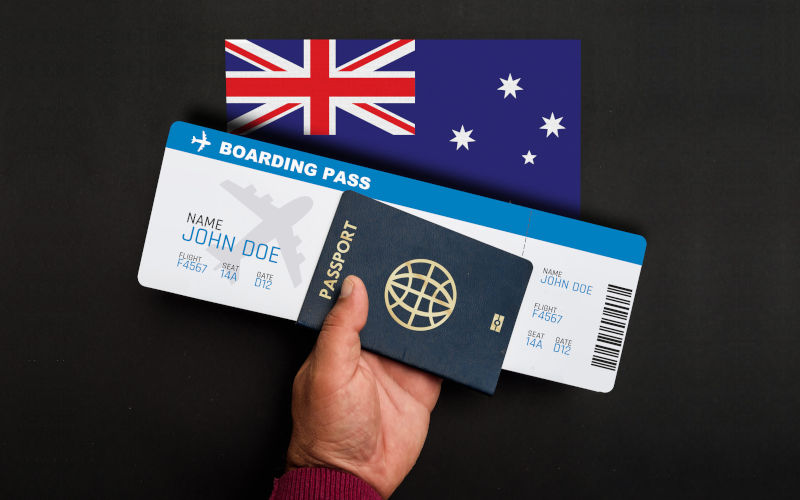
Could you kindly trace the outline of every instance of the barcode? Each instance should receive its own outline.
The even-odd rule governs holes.
[[[599,328],[596,344],[590,366],[616,371],[619,359],[625,330],[630,313],[632,290],[616,285],[608,284],[607,291]]]

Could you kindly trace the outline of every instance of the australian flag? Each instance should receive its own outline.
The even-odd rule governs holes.
[[[230,131],[391,172],[524,205],[571,215],[578,214],[580,189],[580,41],[558,40],[251,40],[233,39],[225,41],[227,118]]]

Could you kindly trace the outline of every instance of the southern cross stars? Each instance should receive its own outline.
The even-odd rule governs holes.
[[[533,165],[534,163],[534,159],[537,155],[532,154],[530,150],[528,150],[527,154],[521,155],[524,159],[524,164],[528,164],[529,163]]]
[[[523,89],[517,85],[521,78],[513,79],[512,75],[509,73],[508,79],[504,79],[500,78],[500,81],[504,84],[496,90],[504,90],[504,99],[511,95],[516,99],[516,91]]]
[[[460,131],[452,130],[454,134],[454,138],[450,139],[450,142],[457,142],[457,150],[462,146],[468,150],[469,148],[468,144],[471,142],[475,142],[475,139],[471,138],[470,135],[474,130],[465,131],[463,124],[462,125]]]
[[[548,137],[552,134],[555,134],[556,137],[559,137],[558,131],[566,128],[559,124],[564,117],[555,118],[554,113],[551,112],[551,117],[549,118],[542,117],[545,123],[545,124],[539,128],[547,131],[546,137]]]

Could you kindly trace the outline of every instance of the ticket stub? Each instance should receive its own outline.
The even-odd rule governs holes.
[[[177,121],[169,133],[138,275],[141,285],[297,321],[343,190],[352,190],[531,261],[533,269],[517,318],[505,318],[502,328],[513,329],[502,369],[608,393],[614,386],[646,244],[643,237],[327,158]]]

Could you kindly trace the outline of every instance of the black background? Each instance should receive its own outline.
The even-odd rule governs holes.
[[[606,396],[506,372],[492,398],[446,381],[421,458],[394,498],[695,497],[727,495],[790,496],[797,487],[800,446],[798,414],[800,340],[797,329],[800,160],[800,74],[798,63],[800,10],[790,2],[580,2],[558,1],[493,3],[432,1],[413,3],[280,2],[88,3],[20,2],[3,6],[0,36],[2,115],[0,135],[0,261],[2,265],[0,359],[0,494],[5,497],[266,498],[281,468],[290,430],[290,384],[314,337],[286,321],[141,288],[136,275],[168,127],[176,119],[224,129],[223,38],[384,37],[573,38],[582,39],[582,218],[646,235],[648,248],[616,389]]]

